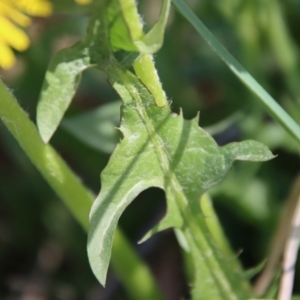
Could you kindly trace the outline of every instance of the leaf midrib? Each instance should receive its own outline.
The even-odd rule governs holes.
[[[116,76],[123,84],[131,96],[133,101],[136,105],[135,107],[147,131],[162,170],[163,174],[168,174],[169,180],[169,186],[165,187],[168,194],[173,198],[180,209],[181,214],[191,233],[191,236],[198,236],[198,238],[194,239],[197,247],[201,252],[205,258],[205,262],[212,275],[213,278],[218,278],[216,285],[219,285],[220,299],[236,300],[240,300],[236,295],[232,287],[234,283],[231,284],[222,267],[221,264],[217,258],[218,256],[214,247],[212,247],[207,234],[205,232],[206,228],[200,228],[190,208],[188,200],[183,192],[180,184],[175,173],[174,173],[170,167],[170,163],[167,155],[164,151],[164,145],[156,131],[151,119],[146,110],[138,90],[131,81],[127,74],[125,73],[116,66],[115,71]],[[201,235],[205,240],[208,246],[204,246],[203,243],[199,242],[199,235]],[[211,251],[214,254],[211,260]]]

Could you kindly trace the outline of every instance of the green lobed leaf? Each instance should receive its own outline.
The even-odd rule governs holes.
[[[109,68],[110,81],[123,99],[121,130],[125,136],[114,152],[101,176],[102,184],[102,189],[92,208],[90,216],[90,226],[88,242],[88,254],[92,268],[99,281],[104,285],[109,261],[113,236],[119,218],[123,211],[140,192],[152,186],[159,187],[165,190],[168,203],[168,211],[166,216],[155,229],[154,232],[170,227],[180,228],[189,238],[189,245],[195,249],[195,265],[200,266],[199,281],[206,274],[207,281],[205,288],[201,282],[201,293],[197,292],[197,299],[209,299],[198,295],[206,295],[205,290],[211,299],[242,299],[246,294],[242,289],[243,284],[242,278],[230,270],[229,259],[224,258],[218,250],[210,236],[198,203],[200,196],[212,186],[218,183],[224,177],[235,159],[245,160],[264,161],[274,157],[266,146],[254,141],[249,141],[231,144],[224,147],[218,147],[214,140],[203,130],[198,125],[198,118],[188,121],[183,119],[182,114],[178,115],[170,113],[168,108],[160,108],[155,104],[152,96],[133,74],[114,68]],[[194,235],[198,236],[199,240],[193,240]],[[221,286],[216,289],[216,284]]]
[[[123,102],[121,130],[125,136],[115,151],[102,175],[102,190],[94,204],[91,213],[88,248],[89,257],[93,270],[100,282],[104,285],[111,252],[112,240],[120,215],[137,194],[149,187],[156,186],[165,190],[168,202],[168,214],[152,232],[156,232],[165,228],[173,227],[182,232],[192,253],[195,269],[195,286],[193,298],[198,299],[204,295],[210,299],[246,299],[249,293],[244,287],[243,278],[236,273],[229,259],[222,254],[211,237],[205,218],[200,208],[198,199],[209,187],[220,182],[235,159],[260,161],[269,159],[273,156],[266,147],[256,142],[250,141],[219,148],[211,137],[198,126],[198,120],[187,121],[180,115],[170,114],[168,106],[163,104],[164,95],[158,100],[149,85],[150,81],[143,73],[142,65],[134,69],[145,86],[133,74],[124,71],[122,66],[115,61],[113,51],[108,40],[114,29],[112,23],[98,16],[93,19],[90,25],[86,39],[69,50],[61,52],[50,68],[41,101],[39,105],[38,122],[43,140],[48,141],[58,125],[75,91],[78,76],[83,69],[90,66],[96,66],[109,73],[110,81],[122,98]],[[131,11],[121,6],[130,0],[118,1],[123,17],[134,16],[130,20],[135,20],[136,12],[133,6]],[[53,98],[50,104],[45,99],[56,94],[60,99]],[[142,29],[129,22],[137,33]],[[114,5],[115,1],[108,1],[109,5]],[[153,65],[150,57],[147,62]],[[115,7],[106,6],[109,10]],[[64,89],[65,84],[70,89]],[[51,85],[48,90],[48,81]],[[168,7],[164,6],[166,12]],[[104,14],[103,10],[98,10]]]
[[[153,233],[172,226],[183,233],[193,256],[196,276],[193,300],[206,299],[221,300],[246,299],[250,293],[241,275],[236,272],[235,267],[239,264],[232,264],[232,258],[225,257],[218,248],[208,229],[206,221],[198,200],[205,191],[222,180],[235,159],[246,160],[263,161],[273,158],[272,153],[263,145],[254,141],[236,143],[223,147],[218,147],[214,140],[203,130],[198,125],[198,118],[188,121],[183,119],[182,112],[178,115],[170,113],[168,106],[159,107],[156,100],[145,82],[141,82],[136,76],[125,69],[114,56],[114,49],[109,49],[109,43],[105,42],[108,54],[102,65],[109,76],[109,80],[123,100],[121,125],[120,129],[124,137],[113,153],[107,166],[101,176],[102,188],[100,193],[93,205],[90,215],[90,224],[88,240],[88,253],[91,266],[98,280],[104,285],[110,257],[113,237],[119,218],[125,209],[138,194],[148,188],[154,186],[164,189],[167,197],[168,210],[164,219],[151,231]],[[111,23],[105,21],[105,11],[103,11],[103,28],[106,38],[110,36]]]

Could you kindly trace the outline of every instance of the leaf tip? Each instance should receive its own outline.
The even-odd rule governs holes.
[[[107,274],[110,257],[106,257],[106,260],[103,260],[103,259],[95,247],[94,243],[92,243],[88,242],[87,253],[88,251],[88,256],[91,268],[95,276],[102,286],[105,287],[106,283]]]
[[[200,111],[198,111],[196,115],[193,119],[193,122],[195,122],[195,124],[199,125],[200,117]]]
[[[267,146],[259,142],[251,140],[247,140],[249,141],[245,141],[237,143],[232,143],[227,145],[222,149],[234,160],[241,160],[246,161],[261,162],[270,160],[276,157],[278,155],[275,155],[271,152]]]
[[[53,130],[42,121],[40,117],[38,117],[37,120],[37,127],[41,138],[45,144],[49,143],[50,140],[54,133],[56,128]]]

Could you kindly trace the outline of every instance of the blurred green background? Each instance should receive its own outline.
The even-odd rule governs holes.
[[[200,110],[200,126],[208,130],[220,145],[247,139],[253,139],[265,143],[277,156],[274,160],[264,163],[236,163],[224,181],[210,192],[215,207],[232,246],[246,269],[256,266],[266,258],[270,244],[291,189],[300,169],[300,147],[287,133],[264,112],[255,98],[234,76],[194,30],[176,11],[172,9],[163,47],[155,56],[156,65],[164,88],[175,112],[182,108],[185,118],[193,118]],[[109,273],[107,287],[103,289],[91,273],[86,254],[86,234],[29,161],[2,123],[0,125],[0,299],[60,299],[67,300],[84,299],[123,300],[129,299],[113,271]],[[189,5],[227,48],[292,116],[300,124],[300,2],[296,0],[279,1],[275,0],[239,0],[195,1],[189,0]],[[97,195],[100,188],[99,174],[106,164],[113,149],[122,135],[114,128],[119,125],[120,103],[118,96],[107,83],[105,74],[95,70],[89,70],[84,73],[81,84],[65,119],[50,142],[86,185]],[[10,88],[31,119],[35,120],[37,100],[49,60],[59,49],[72,45],[84,35],[88,19],[88,7],[81,11],[77,8],[71,13],[65,12],[72,1],[56,1],[56,12],[48,19],[35,19],[28,31],[32,41],[30,49],[18,55],[18,62],[13,68],[5,72],[0,69],[0,76]],[[136,244],[146,231],[162,217],[166,209],[163,191],[153,188],[142,193],[130,206],[120,220],[120,226],[150,267],[167,299],[189,299],[189,283],[186,277],[183,257],[172,231],[168,230],[159,234],[141,245]],[[160,7],[160,0],[141,0],[139,6],[147,30],[157,19]],[[300,262],[296,266],[295,293],[300,293]]]

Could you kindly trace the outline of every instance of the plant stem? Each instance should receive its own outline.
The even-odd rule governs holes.
[[[94,199],[93,195],[84,187],[80,181],[50,145],[44,144],[36,128],[14,98],[9,92],[0,80],[0,118],[17,141],[31,161],[37,168],[45,179],[64,202],[77,220],[85,229],[88,227],[88,216],[90,208]]]
[[[153,96],[157,105],[160,107],[168,106],[168,102],[165,93],[163,89],[153,61],[153,56],[149,54],[144,54],[134,63],[133,67],[135,72],[137,76],[149,90],[150,92]]]
[[[45,179],[69,209],[75,218],[86,231],[88,228],[89,220],[88,218],[90,209],[95,197],[81,182],[78,178],[50,145],[43,142],[35,126],[0,79],[0,118],[17,141],[26,154]],[[130,245],[119,229],[117,229],[115,236],[113,247],[112,264],[116,273],[117,273],[129,295],[135,300],[148,299],[162,299],[156,284],[149,270]],[[136,284],[136,274],[142,274],[143,285]],[[123,264],[128,260],[131,264]],[[153,298],[153,294],[158,297]]]

